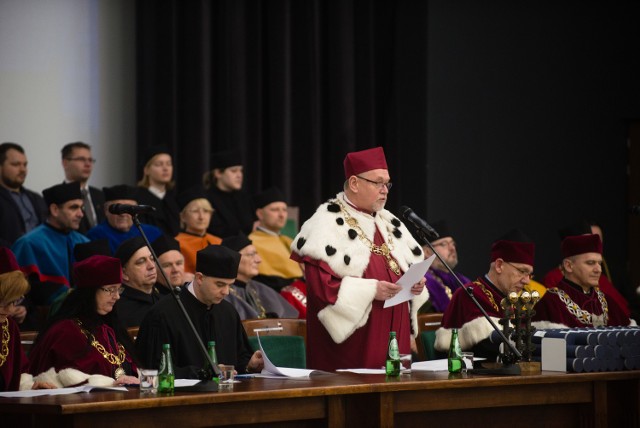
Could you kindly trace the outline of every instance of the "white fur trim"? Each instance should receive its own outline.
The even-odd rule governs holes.
[[[342,278],[349,276],[356,277],[361,277],[368,265],[371,252],[359,238],[351,239],[348,235],[349,226],[345,223],[340,225],[335,221],[339,218],[345,219],[342,212],[330,212],[327,208],[330,204],[335,202],[331,200],[319,206],[314,215],[303,224],[299,233],[292,242],[290,249],[301,256],[306,256],[326,262],[337,275]],[[416,256],[411,250],[421,248],[401,221],[398,229],[402,235],[397,239],[392,232],[397,228],[392,224],[392,220],[398,220],[396,216],[384,209],[378,212],[375,217],[361,212],[354,209],[346,203],[342,192],[336,196],[348,212],[350,216],[357,220],[360,227],[368,239],[373,240],[376,228],[380,231],[385,242],[389,245],[389,236],[391,236],[393,249],[391,253],[402,271],[406,272],[410,265],[424,259],[423,252]],[[332,256],[328,256],[326,252],[327,245],[332,247],[337,251]],[[304,239],[304,245],[298,250],[298,243],[300,239]],[[344,262],[345,255],[349,257],[349,265]]]
[[[46,371],[41,373],[33,378],[34,382],[38,382],[49,383],[56,386],[58,388],[62,388],[63,386],[59,380],[55,369],[52,367]]]
[[[78,385],[86,382],[90,375],[73,368],[67,368],[59,371],[58,374],[58,379],[63,386],[66,387]]]
[[[484,317],[480,317],[466,323],[460,328],[458,330],[458,334],[460,345],[463,350],[468,350],[483,340],[488,338],[494,330],[490,323],[484,318]],[[451,329],[441,327],[436,332],[435,349],[442,352],[448,351],[451,340]],[[499,319],[494,317],[490,318],[500,327]]]
[[[411,303],[410,319],[413,333],[416,337],[419,333],[419,327],[417,317],[418,311],[429,298],[429,294],[427,289],[425,285],[421,294],[413,297]]]
[[[20,380],[19,389],[20,391],[27,390],[31,390],[33,386],[34,382],[33,377],[31,374],[27,373],[22,373],[21,376]]]
[[[631,318],[630,317],[630,322],[629,326],[637,326],[637,324],[636,320],[635,320]]]
[[[334,305],[330,305],[321,310],[318,314],[318,318],[332,338],[337,343],[342,343],[358,328],[366,324],[377,289],[377,280],[373,279],[367,279],[348,277],[342,279],[338,293],[338,297]]]
[[[98,375],[93,375],[89,376],[87,380],[87,384],[98,387],[110,387],[115,385],[115,380],[112,378],[107,376],[96,374]]]
[[[549,321],[535,321],[530,324],[538,330],[557,329],[565,329],[569,328],[568,326],[563,324],[551,322]]]

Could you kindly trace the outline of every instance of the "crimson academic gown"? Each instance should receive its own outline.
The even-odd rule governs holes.
[[[350,227],[340,207],[344,207],[349,216],[356,220],[366,235],[378,246],[385,243],[385,236],[393,248],[391,255],[403,271],[411,264],[423,260],[423,253],[404,225],[390,212],[382,210],[373,215],[358,211],[349,204],[341,192],[336,198],[320,206],[314,215],[304,225],[292,245],[292,259],[304,263],[307,288],[307,364],[309,368],[330,371],[349,368],[383,368],[388,348],[389,332],[396,331],[400,353],[410,353],[410,338],[412,331],[412,322],[419,308],[429,296],[425,288],[422,295],[413,297],[413,306],[407,302],[383,309],[384,302],[374,299],[377,279],[396,283],[400,276],[391,271],[383,255],[374,255]]]
[[[58,371],[67,368],[73,368],[91,375],[98,374],[114,378],[117,366],[109,363],[105,357],[89,343],[87,338],[83,333],[77,323],[70,318],[56,323],[46,332],[44,337],[39,337],[29,355],[30,359],[29,372],[35,376],[53,367]],[[107,352],[118,355],[118,349],[114,330],[106,324],[101,324],[96,330],[92,332],[98,342],[103,345]],[[125,350],[126,352],[125,362],[122,366],[127,375],[137,376],[137,368],[129,352]]]
[[[543,328],[547,325],[543,322],[559,324],[569,327],[594,327],[593,320],[589,314],[600,316],[604,313],[603,304],[600,299],[596,288],[592,288],[588,293],[584,293],[582,287],[564,278],[553,288],[549,288],[543,297],[535,306],[536,313],[533,318],[537,328]],[[608,315],[607,326],[629,326],[631,321],[615,300],[603,293],[602,297],[608,308]],[[567,304],[560,299],[559,294],[556,290],[561,290],[578,306],[577,315],[570,312]],[[589,313],[580,312],[580,310],[588,312]]]
[[[27,370],[28,365],[28,361],[21,345],[20,332],[17,323],[9,317],[4,323],[0,323],[0,340],[4,339],[4,329],[6,325],[9,336],[7,344],[8,353],[5,361],[0,367],[0,391],[18,391],[21,374]],[[4,341],[0,346],[4,349]]]

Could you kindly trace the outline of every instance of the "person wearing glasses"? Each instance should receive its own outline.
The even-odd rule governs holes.
[[[329,371],[346,368],[378,368],[383,367],[387,356],[389,332],[396,331],[400,353],[410,354],[412,333],[417,333],[417,311],[428,298],[424,278],[411,287],[412,300],[384,308],[384,302],[396,295],[403,288],[396,283],[410,265],[423,260],[423,250],[399,219],[384,208],[392,185],[383,148],[376,148],[348,153],[344,160],[345,181],[342,192],[320,206],[312,217],[306,221],[291,245],[293,260],[304,264],[307,283],[307,323],[308,331],[307,364],[309,368]]]
[[[454,292],[460,287],[460,283],[456,279],[446,268],[439,258],[435,258],[429,269],[425,275],[427,289],[429,293],[429,300],[419,309],[419,313],[427,313],[432,312],[441,313],[445,311],[448,306]],[[444,260],[453,271],[458,264],[458,257],[456,243],[448,228],[445,219],[431,223],[433,227],[438,233],[440,237],[430,239],[429,242],[434,249]],[[416,239],[421,244],[425,255],[425,259],[433,255],[433,252],[424,238],[416,233],[413,227],[410,224],[408,227]],[[462,284],[470,282],[467,277],[458,272],[454,272]]]
[[[91,148],[88,144],[79,141],[66,144],[61,150],[62,162],[65,178],[64,183],[79,182],[84,204],[83,209],[85,214],[80,223],[78,231],[84,234],[89,230],[104,220],[103,206],[105,201],[103,191],[88,184],[96,159],[92,158]]]
[[[156,287],[157,277],[156,265],[150,251],[143,238],[139,236],[125,241],[120,245],[115,253],[115,257],[120,259],[123,272],[123,283],[124,291],[118,304],[118,309],[121,320],[126,327],[135,327],[140,325],[147,312],[160,300],[162,296]]]
[[[180,210],[180,224],[182,231],[174,237],[180,244],[181,251],[185,259],[185,272],[193,275],[196,270],[196,255],[198,251],[205,248],[210,245],[219,245],[223,240],[219,237],[207,232],[215,211],[203,191],[198,189],[189,189],[179,194],[177,199]]]
[[[503,298],[507,297],[512,292],[521,293],[533,277],[533,273],[535,246],[534,242],[527,242],[528,237],[516,230],[509,233],[493,242],[490,255],[490,264],[488,273],[474,281],[465,284],[465,288],[472,287],[474,296],[492,319],[499,326],[498,320],[503,317],[503,310],[500,305]],[[493,329],[480,310],[466,294],[466,290],[459,288],[453,295],[450,303],[443,315],[442,326],[436,332],[435,350],[445,353],[449,348],[452,328],[457,328],[461,347],[463,351],[473,351],[475,356],[484,357],[492,361],[499,355],[499,344],[494,344],[489,340]]]
[[[242,320],[260,318],[298,318],[298,311],[287,300],[276,291],[264,284],[253,279],[259,272],[259,266],[262,260],[251,240],[244,235],[230,236],[223,240],[221,245],[238,252],[241,256],[236,279],[231,286],[229,295],[225,299],[234,306]]]
[[[28,161],[24,149],[16,143],[7,142],[0,144],[0,239],[4,240],[6,245],[11,245],[20,237],[29,232],[46,220],[47,214],[47,207],[42,196],[24,187],[28,172]]]
[[[60,308],[37,337],[29,356],[29,373],[35,376],[35,380],[44,381],[60,386],[70,386],[87,382],[92,385],[103,386],[139,384],[134,345],[126,330],[119,321],[115,306],[119,299],[122,291],[122,273],[119,259],[102,255],[95,255],[74,264],[74,273],[76,288],[66,298]]]
[[[561,245],[562,260],[561,269],[563,277],[555,287],[548,287],[547,292],[535,307],[536,313],[533,319],[537,328],[548,328],[551,323],[557,328],[561,325],[568,327],[591,327],[636,325],[635,321],[631,320],[624,310],[616,301],[605,294],[599,287],[599,283],[602,272],[602,242],[597,234],[568,236],[563,239]]]

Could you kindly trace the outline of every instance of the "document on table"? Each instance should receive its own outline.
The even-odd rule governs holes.
[[[413,264],[407,271],[397,282],[397,284],[402,286],[402,290],[393,297],[385,301],[384,308],[391,307],[412,299],[414,295],[411,292],[411,287],[422,279],[435,259],[435,253],[432,256],[420,262]]]
[[[127,388],[121,386],[115,387],[100,387],[88,385],[84,385],[77,387],[50,389],[43,389],[19,391],[1,392],[0,397],[8,397],[6,398],[15,397],[20,398],[50,395],[61,395],[74,394],[80,392],[103,391],[120,391],[127,392]]]
[[[264,360],[264,366],[261,377],[270,377],[270,375],[275,375],[280,377],[297,378],[307,378],[314,374],[328,374],[327,372],[316,370],[294,368],[276,367],[269,359],[261,344],[259,333],[257,333],[258,344]]]

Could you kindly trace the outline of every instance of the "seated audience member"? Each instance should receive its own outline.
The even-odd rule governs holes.
[[[29,372],[38,379],[45,380],[58,386],[69,386],[79,384],[86,381],[90,384],[104,386],[128,384],[138,384],[137,366],[133,357],[134,346],[126,330],[121,327],[114,307],[120,296],[122,275],[119,261],[112,257],[96,255],[74,264],[74,273],[76,280],[76,289],[68,295],[57,314],[51,319],[47,327],[39,334],[29,355],[30,361]]]
[[[66,183],[75,182],[79,182],[83,199],[83,203],[84,216],[81,221],[78,231],[84,234],[89,230],[104,220],[103,208],[104,202],[104,195],[102,191],[88,184],[95,161],[91,153],[91,148],[88,144],[81,142],[74,142],[65,145],[61,150],[62,162]]]
[[[134,226],[133,219],[130,214],[113,214],[109,211],[109,207],[115,204],[137,205],[136,195],[137,191],[134,187],[126,185],[115,185],[117,186],[103,188],[105,197],[104,210],[106,219],[98,225],[87,232],[87,237],[92,240],[103,239],[108,239],[112,252],[115,252],[122,242],[133,237],[141,236],[138,228]],[[154,226],[142,223],[140,216],[141,226],[150,242],[158,238],[162,233],[160,229]]]
[[[291,252],[290,248],[292,239],[287,236],[281,234],[281,230],[285,227],[288,215],[284,196],[280,190],[274,187],[254,196],[253,200],[258,221],[256,229],[249,236],[262,260],[259,267],[259,274],[255,279],[279,291],[283,287],[304,276],[300,264],[290,259]]]
[[[236,279],[230,289],[230,293],[225,299],[232,303],[238,312],[241,319],[266,318],[298,318],[298,311],[279,294],[268,286],[252,279],[257,275],[261,259],[251,241],[244,235],[224,238],[221,245],[240,253],[241,258]]]
[[[139,326],[147,312],[160,300],[161,295],[155,286],[157,279],[157,273],[155,264],[150,251],[142,237],[135,237],[124,241],[116,251],[115,257],[120,259],[122,267],[123,286],[124,290],[118,303],[117,308],[119,316],[125,327]]]
[[[6,142],[0,145],[0,238],[6,241],[4,245],[9,246],[20,237],[29,232],[46,220],[48,210],[44,200],[41,196],[23,186],[28,173],[27,160],[24,150],[20,145],[14,143]]]
[[[547,294],[536,304],[534,320],[544,322],[535,324],[539,328],[545,328],[550,323],[555,326],[559,325],[573,327],[627,326],[634,323],[615,300],[609,298],[598,286],[602,271],[602,244],[598,235],[590,234],[589,235],[569,236],[564,239],[561,244],[563,279],[554,287],[548,287]]]
[[[138,183],[138,190],[137,199],[139,204],[152,206],[157,209],[153,212],[139,215],[141,221],[158,227],[165,233],[174,237],[179,231],[179,212],[176,200],[175,184],[172,180],[173,174],[172,158],[167,147],[161,146],[155,146],[147,149],[144,158],[143,177]]]
[[[615,287],[606,275],[600,275],[598,282],[598,286],[604,292],[608,299],[615,301],[619,307],[623,310],[628,318],[631,313],[628,302]],[[574,224],[566,226],[558,230],[558,235],[561,241],[570,236],[588,235],[593,233],[601,236],[597,232],[603,233],[599,227],[594,228],[586,221],[582,220]],[[547,273],[544,278],[544,283],[546,287],[551,288],[556,287],[563,278],[565,273],[562,270],[562,261],[561,264]],[[602,259],[603,267],[605,262],[603,257]]]
[[[159,271],[157,274],[157,284],[156,289],[163,295],[169,294],[171,288],[178,288],[186,284],[184,265],[185,261],[184,257],[180,251],[180,245],[178,241],[164,234],[152,242],[152,247],[158,259],[159,264],[169,281],[168,285],[164,277]]]
[[[215,341],[218,362],[222,364],[233,364],[238,373],[260,372],[264,364],[260,351],[252,352],[247,336],[237,312],[230,303],[224,300],[236,277],[241,256],[236,252],[221,246],[210,246],[198,252],[195,278],[192,282],[181,288],[180,297],[197,331],[199,337],[205,344],[209,341]],[[165,298],[151,309],[140,326],[136,343],[143,365],[149,368],[158,368],[163,344],[169,343],[171,347],[176,378],[200,378],[205,359],[182,312],[172,298]]]
[[[72,255],[74,246],[79,243],[89,242],[88,238],[77,232],[83,214],[82,207],[83,203],[79,183],[59,184],[42,191],[49,210],[49,214],[45,223],[38,226],[30,232],[20,238],[13,244],[12,249],[20,265],[28,276],[31,286],[30,297],[35,305],[48,306],[59,296],[66,293],[72,284],[70,268],[74,260]]]
[[[503,317],[503,310],[500,306],[500,301],[512,292],[520,293],[529,282],[533,275],[534,255],[535,247],[534,243],[505,240],[501,238],[495,241],[491,246],[490,265],[488,273],[475,281],[465,284],[465,287],[472,287],[474,296],[492,319],[499,326],[499,319]],[[436,331],[435,349],[445,353],[449,348],[452,328],[457,328],[462,349],[473,351],[474,355],[494,360],[498,353],[498,345],[491,343],[490,338],[493,328],[463,289],[459,288],[453,295],[452,299],[442,318],[442,327]]]
[[[426,274],[425,273],[426,284],[429,294],[429,299],[419,310],[420,313],[434,312],[445,312],[453,294],[460,286],[455,277],[448,271],[443,263],[436,257]],[[439,237],[429,241],[435,250],[444,260],[452,270],[457,266],[458,262],[456,243],[448,229],[446,222],[442,220],[431,224],[439,234]],[[408,228],[421,245],[426,259],[434,254],[424,238],[417,233],[413,227]],[[454,271],[456,275],[463,285],[471,281],[459,272]]]
[[[247,236],[252,230],[254,221],[251,204],[251,197],[242,189],[243,181],[243,167],[240,152],[235,149],[211,154],[211,171],[205,174],[203,181],[204,186],[207,191],[207,198],[210,202],[215,212],[208,230],[211,234],[223,238],[243,233]]]
[[[222,239],[207,232],[214,211],[211,205],[203,191],[195,189],[191,189],[181,193],[178,197],[178,203],[180,210],[180,224],[182,232],[177,235],[176,238],[180,244],[181,251],[185,259],[185,271],[192,274],[195,273],[196,257],[196,253],[200,250],[210,245],[217,245],[221,243]]]
[[[0,251],[0,329],[2,333],[0,337],[0,391],[17,391],[21,385],[21,375],[27,371],[28,361],[22,347],[19,328],[12,316],[12,311],[22,300],[29,289],[29,284],[19,267],[14,255],[8,248],[2,247]],[[39,384],[26,381],[23,385],[23,389],[30,388],[36,389],[53,387],[53,385]]]

